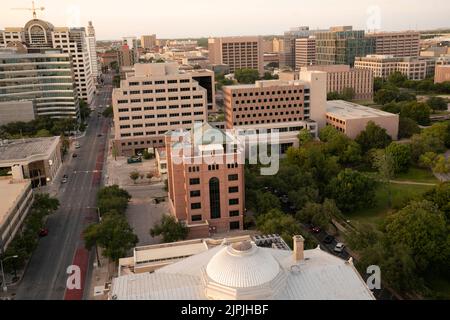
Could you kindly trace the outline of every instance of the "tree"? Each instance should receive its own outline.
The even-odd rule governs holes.
[[[313,141],[314,138],[310,131],[307,129],[303,129],[299,131],[298,137],[300,145],[304,145],[312,141]]]
[[[365,130],[358,135],[355,140],[361,147],[363,152],[366,152],[373,148],[380,149],[384,148],[390,144],[393,139],[387,134],[386,129],[382,128],[376,124],[372,121],[369,121],[367,125]]]
[[[381,105],[384,105],[391,102],[396,100],[398,95],[398,90],[386,89],[381,89],[377,91],[374,96],[374,102]]]
[[[445,182],[447,183],[442,183],[431,190],[425,193],[424,198],[426,200],[433,202],[438,208],[441,211],[446,215],[448,221],[450,221],[450,182]]]
[[[242,69],[237,69],[234,74],[237,81],[241,84],[254,84],[259,78],[259,74],[258,70],[246,68]]]
[[[102,113],[103,116],[107,118],[112,118],[113,116],[113,110],[112,106],[108,106],[107,109],[106,107]]]
[[[341,99],[341,95],[338,92],[334,91],[333,92],[329,92],[327,95],[327,100],[339,100]]]
[[[130,249],[136,246],[138,242],[138,237],[133,233],[133,229],[129,225],[125,217],[116,213],[107,213],[102,218],[100,223],[91,225],[86,228],[83,233],[86,248],[90,250],[96,243],[103,248],[103,255],[109,258],[113,261],[117,261],[121,258],[125,257]]]
[[[407,79],[407,77],[400,72],[398,71],[391,73],[388,78],[388,82],[393,85],[397,87],[402,87],[404,83]]]
[[[299,235],[301,230],[299,225],[293,216],[285,214],[278,209],[273,209],[268,212],[262,215],[256,217],[256,226],[259,231],[264,234],[279,234],[283,238],[285,242],[292,246],[292,237],[295,235]]]
[[[35,137],[49,137],[53,135],[46,129],[42,129],[40,130],[36,133]]]
[[[355,94],[355,90],[354,89],[350,87],[347,87],[342,90],[341,97],[342,100],[350,101],[354,99]]]
[[[388,204],[390,208],[392,204],[392,196],[390,191],[391,181],[395,175],[395,170],[396,164],[393,155],[385,150],[379,149],[374,152],[373,157],[373,167],[377,169],[380,178],[386,187],[388,196]]]
[[[405,138],[409,138],[415,134],[416,134],[420,133],[420,129],[416,121],[406,117],[400,117],[399,122],[399,129],[398,138],[401,139]]]
[[[419,270],[423,272],[431,265],[436,264],[435,266],[448,267],[448,260],[450,256],[450,244],[448,236],[448,229],[444,215],[434,203],[424,200],[419,202],[413,201],[406,207],[395,214],[387,217],[385,229],[387,240],[393,244],[403,244],[409,249],[416,264]]]
[[[425,126],[430,124],[430,119],[431,109],[427,104],[423,103],[419,103],[416,101],[409,102],[400,102],[400,116],[408,118],[415,120],[419,124]]]
[[[124,214],[127,208],[129,200],[131,199],[131,195],[125,190],[120,188],[116,185],[105,187],[97,191],[97,205],[101,214],[110,212],[114,211],[120,214]]]
[[[329,198],[334,199],[339,209],[347,212],[351,212],[364,206],[367,206],[373,203],[375,184],[374,180],[359,172],[349,169],[345,169],[339,173],[336,177],[331,180],[327,187],[326,192]]]
[[[44,212],[48,214],[55,211],[59,208],[60,204],[59,200],[57,198],[53,198],[48,194],[42,194],[38,193],[34,195],[34,200],[33,207],[35,210],[39,210]]]
[[[273,74],[269,72],[265,72],[263,78],[261,79],[266,80],[274,80],[279,79],[279,76],[277,75],[271,75]]]
[[[426,103],[431,109],[436,110],[447,110],[448,108],[448,103],[446,100],[446,99],[439,97],[430,97],[427,101]]]
[[[340,163],[344,165],[356,163],[361,160],[361,149],[359,145],[354,141],[341,132],[331,126],[327,126],[321,130],[319,134],[320,139],[325,143],[324,147],[324,151],[328,154],[333,155],[338,157]]]
[[[139,178],[140,174],[138,173],[140,172],[134,171],[129,174],[131,175],[129,175],[131,179],[132,179],[135,184],[136,182]]]
[[[304,223],[311,223],[315,226],[325,229],[331,224],[333,218],[341,215],[341,212],[333,200],[325,199],[323,204],[309,202],[299,211],[297,212],[296,217],[298,220]]]
[[[187,238],[189,231],[186,225],[182,222],[177,222],[173,216],[169,215],[163,215],[161,219],[160,224],[155,225],[154,227],[150,229],[150,236],[154,237],[162,235],[164,243],[168,243],[184,240]]]
[[[412,160],[411,149],[410,145],[405,144],[391,143],[386,149],[386,155],[392,159],[393,167],[395,173],[407,172],[410,166]]]
[[[443,142],[437,137],[433,135],[426,134],[418,134],[414,135],[411,139],[411,148],[413,160],[418,160],[422,154],[429,152],[440,153],[445,151],[445,146]]]
[[[91,111],[90,107],[88,105],[84,100],[80,99],[79,102],[80,116],[83,121],[87,120],[89,118]]]
[[[383,86],[383,78],[379,77],[375,77],[374,80],[374,91],[375,93],[380,90]]]
[[[257,214],[264,214],[273,209],[277,208],[277,209],[281,208],[280,200],[276,196],[269,192],[262,192],[256,194],[255,205],[255,209]]]

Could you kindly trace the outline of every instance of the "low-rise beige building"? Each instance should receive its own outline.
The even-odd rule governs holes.
[[[436,65],[434,83],[450,82],[450,65]]]
[[[167,156],[165,148],[156,148],[155,153],[156,160],[158,173],[160,176],[165,175],[166,175],[168,171],[167,166]]]
[[[178,221],[183,221],[189,227],[189,238],[205,238],[217,232],[227,232],[231,230],[243,230],[244,202],[244,163],[237,139],[229,133],[213,127],[206,122],[195,124],[192,130],[175,130],[167,133],[165,137],[168,171],[169,202],[171,211]]]
[[[190,128],[195,121],[206,122],[208,110],[208,92],[194,78],[194,74],[180,71],[178,63],[154,63],[152,64],[135,64],[134,73],[128,74],[126,79],[121,81],[121,87],[113,90],[112,103],[114,113],[115,145],[120,154],[129,155],[135,154],[146,149],[164,146],[164,134],[171,129]],[[198,77],[202,76],[199,72]]]
[[[327,124],[332,126],[345,134],[354,140],[365,129],[370,120],[382,128],[386,129],[387,134],[389,134],[393,140],[398,140],[399,120],[399,115],[390,113],[349,102],[340,100],[327,101],[327,107],[326,118]]]
[[[60,136],[55,137],[24,139],[16,140],[0,141],[0,168],[10,172],[15,180],[20,181],[24,179],[30,179],[32,187],[45,186],[54,179],[61,165],[61,147]]]
[[[319,66],[311,66],[303,67],[302,70],[307,71],[322,71],[327,73],[327,93],[334,92],[342,93],[347,88],[353,89],[354,93],[354,100],[369,100],[373,98],[373,74],[372,70],[351,68],[347,65],[321,65]]]
[[[210,38],[208,43],[209,59],[211,64],[225,64],[229,66],[231,74],[233,73],[238,69],[248,68],[258,70],[261,77],[264,73],[264,57],[263,38],[258,36],[244,36],[240,37],[232,37]]]
[[[410,57],[395,57],[391,55],[369,55],[365,57],[357,57],[355,60],[355,69],[361,69],[372,70],[374,77],[380,77],[386,80],[393,72],[400,72],[406,76],[410,80],[424,80],[429,72],[429,63],[432,63],[434,68],[434,61],[427,61],[429,60]]]
[[[21,227],[30,209],[33,199],[33,194],[30,181],[28,180],[15,181],[9,177],[0,177],[0,193],[1,197],[0,206],[0,255],[5,252],[8,246]]]
[[[325,126],[326,98],[326,73],[318,71],[300,72],[299,80],[293,80],[287,81],[281,80],[258,81],[253,85],[239,85],[227,86],[223,87],[225,106],[225,120],[227,129],[234,129],[238,135],[244,135],[247,142],[253,140],[264,130],[268,133],[278,131],[280,140],[279,142],[281,154],[285,152],[290,146],[298,146],[298,140],[297,136],[300,130],[308,128],[315,136],[321,127]]]

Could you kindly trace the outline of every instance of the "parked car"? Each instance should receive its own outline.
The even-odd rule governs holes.
[[[334,249],[334,251],[338,253],[342,253],[345,247],[346,246],[342,243],[337,243]]]
[[[98,134],[97,137],[102,137],[104,135],[102,134]]]
[[[130,164],[134,163],[138,163],[142,162],[142,158],[140,157],[132,156],[134,157],[130,157],[127,159],[127,163]]]
[[[75,148],[78,149],[81,147],[80,143],[76,142],[75,144]]]
[[[79,156],[75,153],[73,153],[72,157],[75,158],[77,158]]]
[[[38,235],[40,236],[38,237],[43,237],[47,236],[49,231],[47,230],[49,229],[44,228],[40,230]]]
[[[68,176],[66,175],[64,175],[61,182],[63,183],[67,183],[68,181]]]
[[[328,235],[324,238],[323,242],[326,244],[331,244],[333,242],[334,238],[332,236]]]

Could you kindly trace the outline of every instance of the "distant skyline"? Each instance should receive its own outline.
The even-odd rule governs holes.
[[[156,34],[158,38],[194,38],[214,36],[249,35],[280,35],[291,27],[308,26],[312,29],[323,29],[335,25],[351,25],[357,29],[377,29],[388,31],[419,29],[433,29],[450,27],[448,16],[450,12],[450,0],[429,0],[425,2],[421,0],[342,0],[338,2],[334,0],[303,1],[299,0],[230,0],[219,3],[213,0],[173,0],[169,2],[142,0],[115,1],[97,0],[78,0],[74,1],[56,0],[36,0],[36,7],[44,6],[46,10],[37,12],[38,18],[49,21],[56,26],[86,27],[89,21],[93,21],[98,40],[113,40],[128,36],[140,36],[146,34]],[[0,28],[22,26],[33,17],[30,11],[9,10],[10,8],[31,7],[31,0],[2,0],[2,9],[0,13]]]

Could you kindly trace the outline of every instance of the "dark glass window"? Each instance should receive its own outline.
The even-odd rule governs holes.
[[[192,203],[191,205],[191,209],[195,210],[196,209],[201,209],[201,203]]]
[[[201,221],[202,220],[202,216],[200,215],[193,215],[192,217],[192,221]]]
[[[240,213],[239,210],[232,210],[234,211],[230,211],[229,215],[231,216],[229,217],[234,217],[239,216]]]
[[[221,211],[220,206],[220,186],[219,179],[217,178],[211,178],[209,182],[210,200],[211,219],[219,219]]]
[[[228,176],[228,180],[231,181],[237,181],[238,179],[238,175],[236,174],[232,174]]]
[[[191,197],[200,197],[200,191],[198,190],[194,191],[191,191],[190,194]]]
[[[237,222],[230,222],[230,230],[235,230],[240,229],[240,225],[239,221],[235,221]]]
[[[200,184],[200,179],[198,178],[191,178],[190,181],[190,185],[196,185]]]
[[[239,187],[235,186],[237,187],[229,187],[229,193],[238,193],[239,191]]]
[[[235,205],[239,204],[239,199],[230,199],[229,201],[229,205]]]

